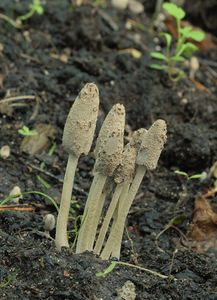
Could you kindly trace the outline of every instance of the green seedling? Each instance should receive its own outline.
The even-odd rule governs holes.
[[[41,0],[33,0],[31,4],[29,6],[29,10],[27,13],[16,18],[16,20],[14,20],[7,16],[3,14],[0,14],[0,18],[6,21],[11,25],[16,28],[20,29],[22,27],[23,23],[23,21],[25,21],[32,17],[32,16],[36,14],[41,15],[44,13],[44,9],[41,3]]]
[[[37,135],[37,131],[35,130],[31,130],[26,126],[24,125],[20,130],[19,128],[18,133],[24,136],[32,136]]]
[[[18,270],[14,270],[16,271],[11,272],[6,279],[5,279],[1,282],[0,283],[0,289],[2,289],[6,287],[12,283],[13,283],[16,278],[16,277],[18,274]]]
[[[113,271],[113,270],[117,264],[117,263],[116,261],[112,261],[108,267],[101,272],[96,273],[96,277],[104,277]]]
[[[197,46],[189,41],[189,39],[197,42],[201,42],[205,38],[205,34],[201,31],[197,31],[193,30],[191,26],[181,27],[181,21],[186,15],[184,10],[173,3],[164,3],[163,8],[170,16],[174,17],[176,21],[177,33],[177,39],[178,40],[174,41],[172,35],[168,33],[163,32],[159,34],[165,39],[166,45],[166,49],[165,53],[159,51],[155,51],[150,53],[151,57],[158,60],[162,62],[162,64],[150,64],[150,68],[163,71],[167,73],[170,80],[174,82],[178,81],[187,76],[183,70],[183,65],[187,59],[187,58],[191,57],[194,52],[198,50]],[[173,47],[174,42],[176,42],[175,46]]]
[[[53,198],[46,194],[38,191],[30,191],[28,192],[24,192],[20,194],[14,195],[9,196],[4,199],[0,200],[0,206],[6,205],[8,203],[13,199],[21,196],[22,194],[22,196],[29,195],[39,195],[45,198],[54,206],[58,213],[59,209],[59,208],[56,202]]]
[[[204,172],[196,174],[194,174],[190,176],[185,172],[183,171],[176,170],[174,173],[179,175],[185,177],[188,181],[194,179],[200,179],[204,178]]]

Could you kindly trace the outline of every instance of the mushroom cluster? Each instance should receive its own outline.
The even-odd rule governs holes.
[[[126,219],[131,206],[144,176],[146,171],[155,169],[162,150],[166,141],[166,123],[162,120],[158,120],[147,130],[142,128],[134,132],[131,139],[128,144],[124,145],[125,111],[124,106],[120,104],[116,104],[112,108],[105,119],[96,141],[95,154],[94,177],[90,188],[82,218],[76,246],[76,253],[81,253],[85,251],[91,251],[98,255],[103,259],[107,260],[111,257],[120,258],[121,243]],[[60,208],[57,220],[55,241],[57,249],[60,251],[62,247],[69,247],[67,232],[67,225],[73,186],[74,177],[78,160],[81,154],[88,154],[92,143],[96,124],[99,102],[99,94],[97,86],[93,83],[88,83],[84,87],[75,101],[69,113],[65,126],[63,136],[63,145],[69,156],[64,181]],[[110,200],[109,206],[106,204]]]

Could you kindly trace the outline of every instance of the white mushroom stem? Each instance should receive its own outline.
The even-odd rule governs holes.
[[[60,208],[58,215],[57,221],[55,243],[58,250],[60,251],[62,247],[69,247],[67,233],[67,221],[69,213],[75,172],[78,161],[81,154],[88,154],[89,150],[90,150],[95,130],[99,103],[99,92],[97,86],[93,83],[87,83],[82,89],[72,105],[65,124],[63,135],[63,143],[64,149],[68,152],[69,156],[64,181],[62,194]]]
[[[57,219],[56,232],[55,243],[58,251],[61,251],[61,247],[69,247],[67,233],[67,224],[70,206],[72,194],[72,190],[74,179],[74,177],[78,161],[78,157],[75,157],[77,156],[70,154],[68,160],[65,174],[61,200],[61,202]]]
[[[155,169],[165,142],[166,142],[166,125],[165,121],[161,120],[157,120],[143,136],[142,141],[136,160],[137,167],[136,169],[136,173],[127,196],[125,200],[123,197],[123,202],[121,202],[118,210],[117,219],[116,223],[112,227],[109,237],[103,250],[101,254],[101,259],[109,259],[110,256],[115,257],[119,259],[120,257],[121,242],[124,230],[124,226],[127,215],[134,199],[144,176],[146,169],[151,170]]]
[[[141,183],[146,171],[146,167],[142,166],[138,166],[136,170],[136,173],[128,193],[126,197],[122,197],[121,201],[119,205],[118,210],[117,219],[111,231],[107,241],[103,250],[100,256],[101,256],[102,259],[107,260],[111,257],[115,257],[119,260],[120,256],[121,243],[124,230],[125,222],[128,213],[134,199]]]
[[[102,224],[97,240],[94,249],[94,253],[99,254],[101,251],[102,246],[108,229],[110,222],[114,214],[115,209],[116,207],[124,185],[122,184],[118,184],[116,187],[116,188],[111,201],[105,217]]]
[[[92,251],[98,223],[102,208],[100,201],[102,193],[107,177],[99,173],[96,173],[93,180],[88,197],[87,202],[87,207],[85,210],[83,223],[79,232],[79,234],[76,249],[76,253],[81,253],[85,251]]]

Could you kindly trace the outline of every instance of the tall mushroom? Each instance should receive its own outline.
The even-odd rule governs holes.
[[[146,171],[146,169],[151,170],[155,169],[166,139],[166,125],[165,121],[161,120],[157,120],[145,134],[144,134],[139,153],[138,153],[136,161],[136,173],[126,198],[121,200],[119,205],[117,219],[111,231],[107,241],[103,250],[101,254],[101,258],[106,260],[110,257],[120,258],[121,242],[124,230],[125,221],[130,208],[138,190]]]
[[[65,124],[63,135],[63,146],[69,155],[64,180],[62,193],[60,207],[57,219],[55,243],[58,250],[60,251],[62,247],[69,247],[67,232],[67,224],[73,187],[74,177],[78,161],[81,154],[88,154],[91,146],[95,130],[99,104],[99,92],[97,86],[93,83],[87,83],[82,89],[72,105]]]
[[[131,182],[133,177],[135,167],[136,151],[135,147],[134,147],[129,143],[124,147],[122,162],[117,168],[114,175],[114,180],[117,184],[111,201],[102,224],[94,249],[94,253],[99,254],[103,245],[104,240],[109,227],[110,222],[114,215],[115,210],[117,207],[118,202],[121,195],[127,193]]]
[[[117,104],[112,107],[103,124],[98,137],[95,150],[96,160],[94,167],[94,178],[90,189],[83,216],[82,225],[79,232],[76,249],[76,253],[80,253],[87,250],[92,252],[96,233],[103,205],[103,203],[100,203],[100,199],[104,201],[102,198],[103,189],[107,178],[112,175],[117,166],[121,162],[123,147],[123,140],[125,120],[125,110],[123,105]]]

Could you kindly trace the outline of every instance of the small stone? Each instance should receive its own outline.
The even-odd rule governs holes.
[[[118,289],[117,292],[117,293],[119,297],[115,299],[121,299],[119,298],[126,300],[135,300],[136,298],[135,286],[134,283],[128,280],[129,281],[126,281],[124,285],[123,284],[122,288]]]
[[[128,4],[128,0],[112,0],[111,3],[113,7],[121,10],[125,10],[126,9]]]
[[[14,186],[12,190],[10,191],[9,196],[13,197],[11,201],[12,202],[16,204],[20,203],[19,202],[19,200],[23,199],[22,193],[20,187],[18,186]]]
[[[182,98],[180,102],[182,104],[180,105],[184,105],[188,104],[188,99],[186,98]]]
[[[4,159],[7,159],[10,155],[10,147],[7,145],[5,145],[1,147],[0,152],[0,157]]]
[[[140,14],[144,12],[144,8],[143,4],[138,1],[134,0],[129,0],[128,7],[131,12],[135,14]]]

